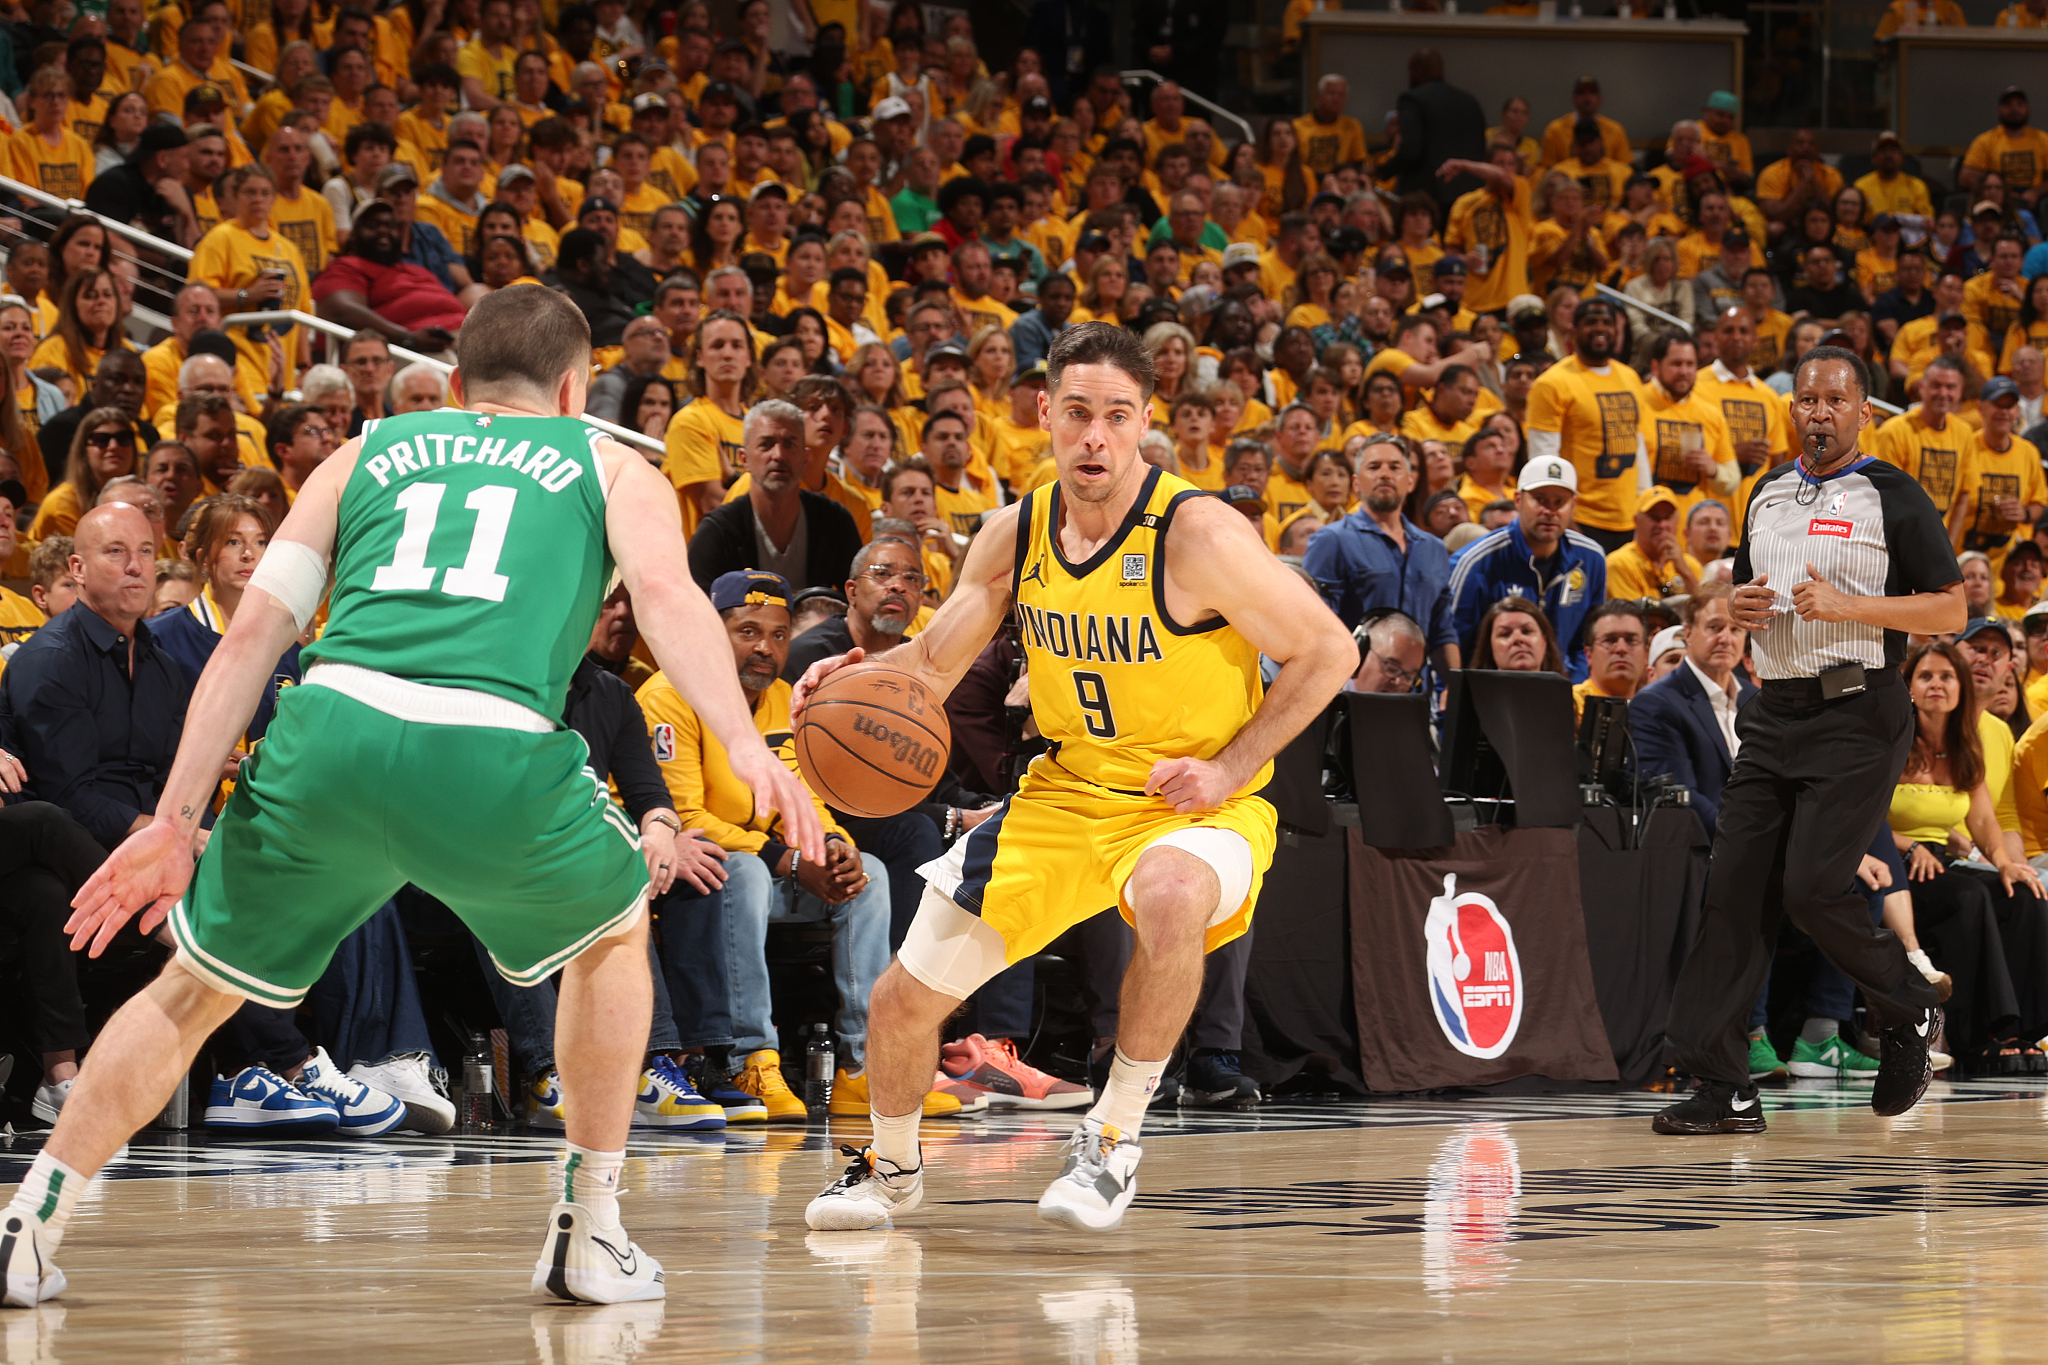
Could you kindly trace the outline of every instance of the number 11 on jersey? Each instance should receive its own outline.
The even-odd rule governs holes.
[[[447,595],[503,602],[510,579],[496,572],[519,490],[506,485],[487,485],[471,490],[464,505],[477,515],[464,564],[447,567],[441,589]],[[392,563],[377,568],[371,586],[373,591],[431,591],[439,570],[425,562],[447,486],[439,483],[417,482],[402,487],[393,504],[406,514]]]

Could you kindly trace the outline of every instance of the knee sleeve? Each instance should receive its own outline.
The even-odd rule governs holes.
[[[1251,848],[1247,839],[1236,831],[1213,826],[1198,826],[1172,832],[1152,841],[1151,848],[1165,846],[1177,848],[1207,863],[1218,878],[1221,895],[1205,922],[1211,927],[1223,923],[1237,913],[1249,892],[1254,874]]]
[[[934,887],[928,886],[898,954],[898,960],[912,976],[933,991],[964,1001],[979,987],[1009,965],[1003,935],[980,918],[967,912]]]

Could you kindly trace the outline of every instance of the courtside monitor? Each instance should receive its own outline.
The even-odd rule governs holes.
[[[1464,670],[1451,674],[1447,696],[1442,788],[1447,798],[1502,803],[1491,816],[1483,809],[1480,816],[1524,828],[1574,826],[1581,817],[1570,682],[1555,673]]]

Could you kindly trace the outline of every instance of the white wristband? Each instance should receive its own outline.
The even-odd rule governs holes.
[[[275,540],[270,543],[249,582],[249,588],[259,588],[275,598],[290,611],[298,628],[303,631],[316,612],[327,587],[328,563],[325,555],[305,543],[286,540]]]

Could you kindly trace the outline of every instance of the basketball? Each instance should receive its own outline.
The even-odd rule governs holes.
[[[795,730],[796,755],[805,781],[834,809],[858,816],[879,818],[899,814],[924,800],[941,775],[950,747],[950,727],[942,704],[919,678],[881,663],[863,663],[834,672],[809,697]]]

